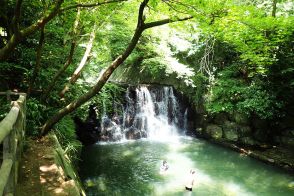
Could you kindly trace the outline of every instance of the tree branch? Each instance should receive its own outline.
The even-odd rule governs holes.
[[[144,24],[144,9],[147,5],[149,1],[150,0],[144,0],[140,5],[139,10],[137,24],[137,29],[142,27]]]
[[[75,84],[76,80],[77,81],[81,74],[82,70],[85,66],[90,57],[90,55],[93,45],[93,41],[94,43],[95,37],[96,25],[94,25],[93,29],[90,35],[90,38],[86,47],[86,49],[83,57],[78,66],[72,75],[68,83],[66,84],[65,85],[63,89],[59,94],[59,95],[62,99],[64,97],[66,92],[69,91],[70,86],[74,84]]]
[[[144,30],[150,28],[157,26],[160,26],[168,23],[172,23],[175,22],[188,20],[193,18],[193,16],[187,16],[189,17],[174,19],[166,19],[158,21],[152,22],[151,22],[144,24]]]
[[[144,8],[146,7],[149,0],[144,0],[140,5],[137,24],[137,27],[133,36],[128,46],[125,51],[114,60],[103,72],[97,82],[89,91],[66,106],[57,112],[57,114],[48,119],[42,127],[41,132],[42,136],[46,135],[56,123],[62,119],[62,118],[75,110],[80,106],[88,101],[93,97],[98,94],[116,68],[122,64],[128,57],[130,55],[137,44],[142,34],[145,29],[154,27],[158,26],[172,22],[181,21],[190,19],[190,17],[175,20],[169,19],[144,24]]]
[[[29,97],[31,93],[34,86],[34,84],[38,75],[40,71],[41,65],[41,56],[44,44],[45,37],[44,26],[43,26],[41,30],[41,34],[40,37],[39,42],[36,53],[36,63],[34,68],[33,73],[30,79],[29,86],[27,93],[28,98]]]
[[[112,0],[98,3],[88,4],[77,4],[66,7],[61,9],[61,4],[65,1],[63,0],[56,0],[56,2],[54,8],[48,13],[36,22],[30,26],[22,30],[18,33],[14,33],[11,37],[7,44],[2,48],[0,50],[0,60],[3,60],[7,58],[10,53],[16,46],[20,42],[25,38],[36,31],[40,28],[46,24],[51,20],[58,14],[67,10],[72,9],[79,7],[93,7],[105,4],[112,3],[123,2],[128,0]],[[20,9],[20,7],[22,0],[18,0],[17,3],[16,10]],[[18,21],[19,20],[18,15],[16,15],[16,20]]]
[[[19,21],[21,9],[22,0],[17,0],[16,3],[15,9],[14,12],[13,24],[13,28],[14,34],[19,34]]]
[[[185,14],[188,15],[189,13],[182,11],[179,10],[175,7],[168,1],[164,1],[164,3],[166,3],[170,8],[171,9],[179,13]]]
[[[94,7],[99,6],[104,4],[115,3],[127,1],[129,0],[112,0],[110,1],[100,2],[89,4],[81,4],[81,3],[68,6],[64,8],[60,9],[59,13],[72,9],[74,9],[80,7],[86,8],[87,7]]]
[[[42,100],[46,101],[50,92],[51,92],[55,85],[55,84],[60,76],[62,75],[72,62],[73,57],[74,53],[77,43],[78,27],[80,23],[80,8],[78,8],[76,18],[73,26],[72,35],[72,40],[69,54],[65,63],[64,64],[58,71],[54,76],[51,83],[50,83],[48,87],[45,91],[42,96]]]
[[[59,12],[61,5],[62,4],[64,0],[57,0],[57,1],[54,8],[53,8],[51,12],[50,12],[40,19],[35,23],[21,31],[22,38],[23,37],[25,37],[29,35],[46,24],[56,16]]]
[[[63,3],[64,0],[57,0],[57,1],[54,8],[53,8],[51,12],[50,12],[40,19],[35,23],[28,27],[22,30],[18,33],[12,35],[8,42],[4,47],[0,49],[0,60],[5,60],[3,59],[7,58],[10,53],[16,46],[18,44],[25,38],[34,32],[41,28],[53,18],[57,15],[62,3]]]

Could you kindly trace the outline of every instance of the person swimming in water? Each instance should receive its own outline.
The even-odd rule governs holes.
[[[193,191],[192,190],[194,183],[195,171],[191,169],[189,173],[189,175],[187,179],[187,182],[185,186],[185,189],[189,191]]]
[[[167,171],[169,167],[166,160],[163,160],[162,164],[160,168],[160,173],[163,174]]]

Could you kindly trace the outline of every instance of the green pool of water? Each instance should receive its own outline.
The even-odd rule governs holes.
[[[253,195],[260,196],[294,196],[294,176],[283,171],[230,150],[209,143],[204,141],[187,137],[176,137],[172,141],[164,142],[146,140],[130,141],[118,143],[104,143],[98,144],[84,148],[82,154],[82,161],[80,167],[80,175],[86,189],[87,195],[112,195],[135,196],[149,195],[162,196],[168,195],[175,196],[189,195],[206,196],[249,196]],[[184,190],[185,185],[188,173],[191,168],[196,170],[195,183],[192,193]],[[165,175],[159,174],[159,170],[162,160],[167,160],[169,168]]]

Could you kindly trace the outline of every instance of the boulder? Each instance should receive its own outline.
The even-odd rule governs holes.
[[[238,124],[234,122],[226,121],[223,125],[222,127],[223,129],[224,138],[230,141],[237,141],[238,139],[238,128],[239,128]]]
[[[219,113],[218,115],[217,113],[213,120],[216,124],[222,125],[225,121],[228,121],[228,117],[226,113]]]
[[[269,136],[267,129],[266,130],[262,129],[256,129],[254,133],[253,134],[254,139],[258,140],[260,142],[267,142],[268,140],[268,134]]]
[[[252,135],[252,131],[251,127],[247,126],[239,126],[238,131],[239,138],[240,137],[244,137],[251,136]]]
[[[204,132],[202,127],[199,127],[195,129],[195,133],[198,135],[203,135],[204,133]]]
[[[205,134],[209,137],[216,139],[218,139],[222,138],[223,133],[222,132],[222,128],[220,126],[213,124],[211,124],[207,126],[206,129]]]
[[[282,136],[281,138],[280,136],[280,141],[282,145],[289,146],[290,147],[294,147],[294,137],[288,137]]]
[[[245,114],[240,113],[238,112],[234,112],[234,113],[230,115],[230,119],[238,124],[243,125],[248,125],[249,123],[249,119],[247,115]]]
[[[257,117],[252,117],[251,121],[254,128],[255,129],[263,130],[267,130],[268,128],[268,122],[265,120],[261,119]]]
[[[244,138],[240,138],[240,142],[245,145],[248,146],[253,146],[257,144],[257,142],[251,137],[242,137]]]

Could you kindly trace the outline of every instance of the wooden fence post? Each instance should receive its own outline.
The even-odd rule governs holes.
[[[10,193],[14,193],[15,192],[14,189],[15,185],[14,181],[15,175],[14,177],[15,172],[14,171],[15,163],[14,150],[15,152],[14,145],[14,130],[12,130],[10,134],[7,136],[6,137],[3,142],[3,160],[10,160],[12,161],[12,165],[10,170],[10,174],[7,182],[5,188],[4,193],[6,194]],[[15,129],[14,127],[13,129]]]
[[[0,196],[5,195],[5,196],[14,195],[18,177],[19,169],[19,161],[20,161],[23,148],[23,143],[25,127],[26,111],[26,95],[22,93],[13,93],[9,92],[3,93],[0,92],[1,95],[6,94],[10,99],[10,94],[19,95],[19,99],[16,101],[12,101],[12,107],[9,113],[0,123],[0,144],[3,143],[3,161],[0,166],[1,166],[0,171]]]

